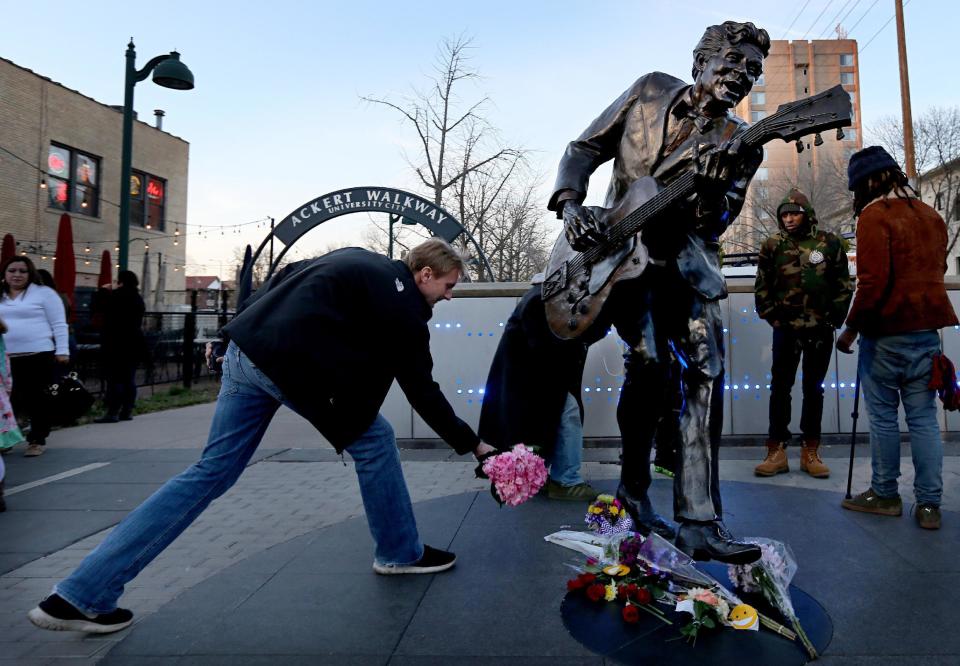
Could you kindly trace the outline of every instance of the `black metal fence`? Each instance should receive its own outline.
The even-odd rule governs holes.
[[[146,312],[143,323],[146,353],[137,370],[137,386],[142,387],[153,387],[161,385],[178,384],[189,387],[196,383],[216,380],[217,375],[206,367],[205,348],[207,341],[217,340],[217,332],[233,315],[233,311],[200,311],[195,306],[188,312]],[[106,376],[100,342],[100,323],[91,309],[79,309],[74,312],[71,341],[71,365],[90,392],[101,395],[106,389]]]

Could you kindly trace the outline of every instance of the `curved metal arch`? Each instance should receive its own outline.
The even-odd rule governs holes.
[[[343,215],[362,212],[378,212],[400,217],[406,224],[419,224],[428,229],[433,236],[438,236],[451,243],[464,233],[475,249],[492,282],[493,273],[488,260],[479,245],[466,228],[447,211],[421,196],[398,189],[374,186],[363,186],[334,191],[312,199],[295,209],[278,223],[267,235],[257,249],[248,265],[242,270],[241,281],[246,279],[272,237],[281,242],[284,246],[269,268],[267,277],[272,276],[283,257],[296,241],[309,231],[322,223]]]

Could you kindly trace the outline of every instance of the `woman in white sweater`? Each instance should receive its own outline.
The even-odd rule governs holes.
[[[8,331],[4,336],[13,382],[12,401],[15,413],[30,416],[31,425],[25,457],[42,455],[50,427],[49,415],[43,405],[43,390],[54,378],[56,363],[69,363],[68,330],[63,302],[54,290],[42,285],[32,261],[23,255],[7,258],[0,267],[0,316],[6,323]]]

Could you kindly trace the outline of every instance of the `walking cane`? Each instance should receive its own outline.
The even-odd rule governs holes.
[[[851,414],[852,422],[852,426],[850,450],[849,461],[847,485],[845,499],[852,499],[851,491],[853,467],[855,452],[855,448],[857,427],[860,390],[860,377],[858,368],[856,379],[855,392],[853,411]]]

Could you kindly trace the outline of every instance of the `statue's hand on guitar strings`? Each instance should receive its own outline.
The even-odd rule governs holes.
[[[584,251],[600,243],[605,236],[598,220],[582,205],[572,200],[565,200],[563,210],[564,231],[571,248],[577,251]]]
[[[702,200],[715,204],[726,194],[734,180],[741,178],[751,178],[764,158],[762,149],[745,146],[738,137],[725,142],[701,158],[700,145],[695,143],[693,150],[693,161],[697,192]]]

